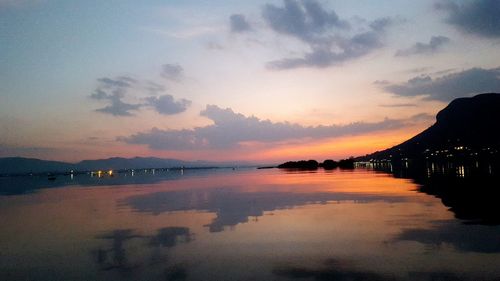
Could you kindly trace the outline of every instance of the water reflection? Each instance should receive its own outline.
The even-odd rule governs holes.
[[[164,171],[155,171],[150,184],[135,182],[141,175],[129,176],[130,184],[72,186],[68,188],[42,189],[34,193],[15,196],[0,196],[0,220],[4,227],[0,235],[0,280],[298,280],[494,280],[500,278],[500,227],[494,223],[498,216],[494,198],[483,198],[495,185],[491,178],[472,179],[477,167],[489,167],[481,165],[464,166],[464,177],[460,176],[456,165],[449,168],[440,164],[424,166],[422,170],[413,169],[410,161],[407,168],[388,166],[392,174],[366,169],[300,172],[274,170],[218,171],[188,176],[192,171],[186,170],[183,177],[159,181]],[[126,182],[117,175],[109,181]],[[396,178],[402,174],[409,179]]]
[[[227,226],[231,227],[241,223],[247,223],[250,217],[261,217],[266,212],[311,204],[325,204],[329,202],[354,201],[359,203],[364,202],[384,201],[389,202],[401,202],[405,201],[405,197],[395,196],[387,196],[367,194],[343,193],[338,192],[334,193],[325,192],[321,193],[268,192],[246,192],[236,187],[228,187],[224,188],[208,186],[201,190],[187,190],[150,193],[142,195],[133,196],[124,200],[121,204],[126,204],[133,208],[134,211],[139,212],[150,213],[156,215],[167,212],[196,210],[201,211],[214,212],[216,216],[211,223],[206,225],[210,232],[219,232],[224,230]],[[271,187],[268,189],[276,189],[277,187]]]
[[[390,173],[395,177],[411,179],[419,185],[417,190],[441,199],[443,204],[448,207],[455,214],[456,218],[466,221],[471,224],[491,224],[495,225],[500,224],[500,205],[497,200],[498,187],[500,186],[500,176],[492,172],[499,163],[481,163],[476,161],[473,163],[454,163],[452,162],[440,163],[429,162],[425,163],[413,163],[409,166],[390,164],[392,170],[396,166],[392,172],[388,169],[387,164],[381,165],[374,165],[373,169]]]
[[[179,243],[186,243],[190,242],[192,238],[192,234],[190,233],[189,228],[183,227],[165,227],[158,230],[156,235],[152,236],[150,239],[149,245],[153,247],[169,248],[173,247]]]
[[[433,222],[431,227],[425,228],[411,228],[403,230],[395,239],[397,241],[414,241],[428,245],[439,247],[449,245],[460,251],[467,252],[490,253],[500,253],[500,228],[481,225],[467,225],[447,220],[449,221],[437,221]]]
[[[188,275],[186,266],[182,264],[175,264],[175,265],[167,267],[165,270],[165,280],[168,281],[180,281],[187,280]]]
[[[140,235],[137,230],[129,229],[118,229],[96,236],[97,239],[106,241],[105,246],[101,246],[93,252],[95,256],[95,260],[100,270],[108,271],[115,270],[123,274],[127,274],[138,269],[154,265],[168,265],[168,249],[182,243],[188,243],[192,241],[192,235],[188,227],[164,227],[157,230],[155,235]],[[164,273],[167,280],[182,280],[187,276],[186,269],[180,264],[173,264],[165,269]],[[136,247],[141,247],[141,252],[137,251]],[[148,252],[143,250],[149,249]],[[135,241],[135,248],[133,245]],[[148,246],[146,249],[144,245]]]
[[[142,236],[135,234],[133,230],[129,229],[120,229],[112,231],[112,232],[97,236],[98,239],[108,240],[111,245],[107,248],[99,248],[96,252],[97,256],[96,260],[102,270],[106,270],[117,269],[120,271],[128,271],[136,267],[140,264],[132,264],[129,260],[127,253],[125,249],[125,244],[130,240],[136,238],[142,238]]]
[[[102,171],[95,172],[90,172],[87,174],[77,174],[71,173],[68,175],[60,175],[52,181],[48,181],[46,176],[37,175],[11,176],[0,177],[0,195],[15,195],[32,193],[42,189],[51,188],[58,188],[70,186],[115,186],[135,184],[141,185],[158,183],[168,180],[177,180],[188,177],[200,177],[222,173],[226,173],[233,169],[225,168],[193,168],[189,169],[158,169],[135,171],[136,170],[123,171],[119,173],[110,172],[112,176],[104,176]]]
[[[273,273],[277,276],[289,279],[307,280],[330,281],[396,281],[400,280],[429,281],[478,281],[476,280],[490,281],[499,280],[496,278],[486,277],[484,273],[479,272],[471,273],[443,271],[438,270],[434,271],[411,271],[401,276],[395,274],[385,273],[386,274],[379,273],[357,266],[351,261],[334,258],[329,258],[320,266],[312,267],[308,267],[301,265],[288,265],[275,267]]]
[[[319,280],[354,281],[363,281],[367,280],[376,281],[396,280],[395,278],[389,275],[385,275],[367,270],[358,268],[352,265],[352,262],[331,258],[326,260],[321,267],[311,268],[298,265],[296,266],[292,266],[288,265],[275,267],[273,270],[274,274],[281,277],[285,277],[291,279],[298,279],[302,280],[306,279]]]

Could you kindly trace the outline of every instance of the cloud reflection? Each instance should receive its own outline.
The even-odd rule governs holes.
[[[191,241],[192,235],[188,227],[171,227],[159,228],[156,234],[151,236],[138,234],[134,229],[118,229],[96,236],[97,239],[105,240],[107,245],[99,248],[94,251],[96,261],[100,269],[105,271],[117,269],[120,272],[128,272],[142,267],[145,259],[141,254],[143,251],[138,252],[130,250],[130,244],[134,242],[141,243],[138,245],[147,245],[149,249],[149,264],[164,264],[168,262],[167,255],[162,249],[169,249],[181,243],[187,243]],[[179,274],[179,270],[167,269],[165,274],[167,275],[167,280],[183,280],[172,277],[180,276],[186,274]],[[144,243],[145,239],[148,243]]]
[[[447,244],[452,245],[455,249],[466,252],[493,253],[500,253],[500,230],[498,227],[494,227],[481,225],[472,225],[460,224],[455,221],[439,221],[434,223],[433,227],[426,229],[421,228],[407,229],[398,235],[394,240],[401,241],[414,241],[428,245],[439,246],[437,247]]]
[[[226,227],[248,222],[250,217],[256,217],[263,216],[265,212],[283,209],[287,209],[310,204],[324,204],[334,201],[344,201],[367,202],[379,201],[400,202],[406,200],[402,197],[387,197],[379,195],[344,193],[304,193],[282,192],[243,192],[231,187],[199,190],[190,190],[159,192],[134,196],[125,199],[123,203],[128,205],[136,211],[148,213],[155,215],[168,212],[194,210],[212,212],[217,215],[210,224],[206,225],[210,232],[221,232]]]

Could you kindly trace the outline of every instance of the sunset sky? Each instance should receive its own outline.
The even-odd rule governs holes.
[[[486,92],[500,92],[500,0],[450,1],[339,0],[219,1],[172,0],[168,1],[102,1],[0,0],[0,157],[18,156],[67,161],[114,157],[150,156],[188,160],[245,161],[269,163],[306,158],[321,160],[361,155],[398,144],[434,123],[436,113],[454,98]]]

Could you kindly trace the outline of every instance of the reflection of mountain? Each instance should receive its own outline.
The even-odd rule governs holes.
[[[415,183],[419,184],[418,191],[431,195],[441,199],[443,204],[448,207],[454,213],[456,218],[463,220],[470,224],[487,224],[496,225],[500,224],[500,205],[497,200],[498,188],[500,185],[500,176],[492,169],[492,165],[479,162],[472,165],[467,165],[452,162],[442,163],[426,162],[428,163],[411,163],[401,166],[394,166],[389,163],[374,164],[374,169],[383,171],[388,173],[392,173],[395,177],[413,179]]]
[[[357,158],[357,160],[382,159],[399,160],[402,158],[416,159],[421,158],[435,159],[492,158],[498,158],[500,147],[500,131],[498,128],[500,120],[500,94],[492,94],[480,94],[471,98],[460,98],[453,101],[444,109],[437,114],[436,123],[429,128],[412,138],[394,147],[362,157]]]
[[[362,194],[336,193],[303,193],[281,192],[242,192],[235,188],[213,188],[211,189],[159,192],[135,196],[126,199],[124,203],[129,205],[138,212],[145,212],[155,214],[166,212],[193,210],[207,211],[216,213],[217,217],[208,225],[210,232],[218,232],[223,231],[225,226],[232,226],[242,223],[248,222],[249,217],[256,217],[261,216],[267,211],[271,211],[279,209],[291,208],[308,204],[324,204],[330,201],[342,201],[347,200],[360,202],[383,201],[399,202],[405,198],[395,197],[390,197]]]
[[[423,182],[423,186],[419,187],[419,191],[435,196],[441,199],[444,205],[449,207],[456,217],[463,220],[467,220],[469,223],[488,224],[500,224],[500,206],[497,199],[498,188],[500,185],[500,178],[485,176],[483,177],[455,178],[447,176],[439,176],[431,177]]]

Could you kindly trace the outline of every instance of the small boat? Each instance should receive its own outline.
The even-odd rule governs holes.
[[[48,174],[48,179],[49,181],[53,181],[56,180],[56,176],[51,174]]]

